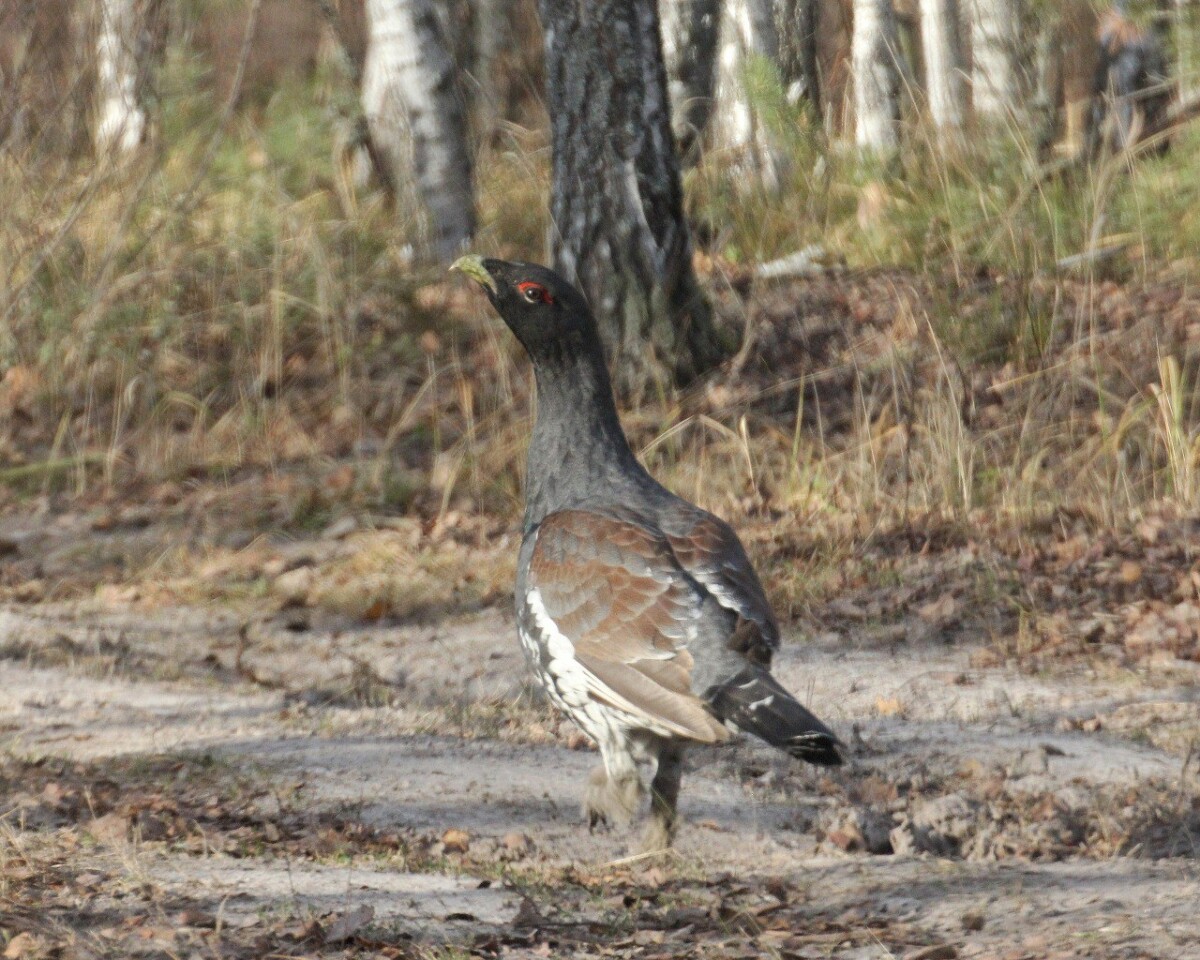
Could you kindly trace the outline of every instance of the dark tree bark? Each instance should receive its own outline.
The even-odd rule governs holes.
[[[679,166],[672,132],[656,0],[540,0],[545,36],[548,110],[551,123],[553,156],[551,241],[556,269],[579,286],[589,299],[613,363],[614,378],[623,389],[636,393],[670,376],[683,383],[713,365],[722,355],[709,306],[700,290],[692,268],[690,239],[683,213]]]
[[[819,0],[775,0],[775,8],[779,46],[779,65],[782,78],[787,88],[789,100],[796,102],[802,99],[808,103],[817,122],[823,122],[818,46]]]
[[[702,151],[705,135],[714,111],[718,38],[721,19],[721,0],[661,0],[663,44],[667,69],[673,128],[684,162],[689,164],[695,162]]]

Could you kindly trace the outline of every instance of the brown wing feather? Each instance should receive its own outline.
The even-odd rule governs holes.
[[[642,669],[645,663],[623,663],[581,655],[578,659],[599,683],[593,694],[596,699],[618,709],[648,716],[676,734],[707,743],[728,738],[728,732],[700,701],[689,693],[674,691],[659,683],[652,674],[661,672],[652,668],[649,672]]]
[[[576,658],[595,682],[590,695],[618,709],[639,715],[677,734],[707,743],[729,736],[722,724],[691,691],[690,676],[693,663],[684,646],[699,613],[701,598],[680,570],[668,544],[660,537],[632,523],[581,511],[560,511],[541,523],[530,562],[529,585],[537,590],[545,610],[559,631],[574,644]]]

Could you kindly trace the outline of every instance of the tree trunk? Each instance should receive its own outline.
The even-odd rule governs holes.
[[[803,99],[808,103],[818,124],[823,121],[818,45],[819,0],[775,0],[775,15],[779,49],[779,68],[790,102],[796,103]]]
[[[852,54],[856,117],[856,144],[863,152],[880,154],[892,152],[898,147],[899,105],[898,34],[891,0],[854,0]]]
[[[139,100],[138,65],[137,51],[144,26],[140,21],[138,0],[100,0],[96,42],[97,108],[94,135],[95,150],[98,154],[120,156],[133,152],[143,142],[147,126],[146,112]]]
[[[719,27],[721,22],[721,0],[661,0],[663,48],[668,78],[673,130],[684,162],[689,165],[699,159],[714,108]]]
[[[1015,113],[1018,103],[1018,72],[1016,64],[1019,35],[1019,26],[1017,0],[970,0],[972,36],[972,98],[975,116],[991,121],[1006,119]]]
[[[931,119],[944,143],[959,139],[965,112],[965,91],[960,43],[958,34],[959,16],[957,0],[921,0],[920,9],[921,33],[925,67],[925,86]]]
[[[453,61],[432,0],[367,0],[368,45],[363,75],[362,102],[374,142],[385,160],[401,200],[412,200],[421,224],[419,248],[441,262],[453,258],[470,238],[475,226],[472,187],[472,163],[468,146],[465,113],[456,85]]]
[[[478,130],[484,139],[490,140],[498,128],[500,121],[507,118],[509,112],[511,77],[502,67],[508,59],[515,39],[513,17],[515,3],[511,0],[475,0],[473,5],[475,45],[473,71],[473,98],[476,104]]]
[[[900,79],[901,109],[903,115],[905,103],[912,102],[917,109],[922,108],[918,98],[925,87],[925,68],[918,0],[909,0],[905,3],[893,2],[898,39],[896,61]]]
[[[1034,93],[1030,105],[1039,158],[1043,159],[1049,156],[1059,138],[1061,127],[1060,105],[1063,99],[1063,46],[1061,38],[1061,24],[1044,23],[1037,38],[1034,61]]]
[[[1196,5],[1188,0],[1174,0],[1174,34],[1176,54],[1176,70],[1178,94],[1181,100],[1187,100],[1194,96],[1196,87],[1196,78],[1194,74],[1197,46]]]
[[[552,244],[556,269],[582,289],[590,302],[611,355],[614,377],[623,388],[637,393],[669,372],[682,383],[714,364],[722,354],[708,304],[700,292],[692,267],[690,239],[683,213],[679,168],[671,130],[666,76],[655,0],[541,0],[540,7],[545,36],[548,110],[552,135]]]
[[[720,54],[714,140],[720,148],[733,152],[739,161],[769,189],[777,189],[785,158],[764,120],[762,102],[756,102],[755,77],[761,74],[763,67],[774,68],[778,60],[778,38],[772,0],[724,0],[720,33]]]
[[[95,111],[94,91],[89,74],[94,62],[99,25],[97,11],[84,9],[74,0],[27,0],[23,2],[0,0],[0,149],[17,154],[31,148],[39,155],[28,160],[40,165],[42,159],[67,157],[95,147],[95,124],[86,121]]]

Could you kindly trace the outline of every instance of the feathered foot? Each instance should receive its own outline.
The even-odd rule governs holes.
[[[583,810],[588,822],[589,830],[594,832],[597,827],[626,826],[630,823],[639,805],[643,792],[643,785],[634,770],[618,779],[611,778],[602,764],[595,768],[590,775],[584,797]]]

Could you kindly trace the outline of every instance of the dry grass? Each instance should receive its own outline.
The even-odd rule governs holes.
[[[983,142],[948,158],[917,136],[894,171],[864,170],[851,155],[826,148],[781,100],[771,107],[795,161],[781,193],[747,188],[731,157],[714,155],[688,177],[689,208],[713,233],[699,262],[723,318],[748,334],[742,353],[703,384],[625,412],[633,440],[654,470],[681,492],[730,517],[780,565],[780,599],[794,611],[845,583],[836,571],[881,532],[947,523],[1019,533],[1062,511],[1082,513],[1096,527],[1122,527],[1169,504],[1187,512],[1200,507],[1199,305],[1193,290],[1199,241],[1195,132],[1186,132],[1168,157],[1048,178],[1034,177],[1026,145]],[[0,372],[0,498],[15,506],[36,496],[60,510],[139,500],[201,517],[226,490],[257,491],[224,510],[226,528],[308,537],[344,515],[411,515],[428,531],[452,525],[493,530],[517,515],[531,395],[526,368],[514,345],[471,293],[406,263],[407,225],[372,190],[355,187],[337,153],[338,127],[350,95],[335,71],[284,86],[262,105],[223,124],[222,106],[195,89],[201,63],[186,48],[173,48],[161,84],[165,126],[158,144],[125,169],[33,153],[4,156],[0,187],[14,201],[0,221]],[[538,259],[545,230],[548,152],[540,132],[513,130],[479,153],[482,250]],[[339,565],[319,601],[341,610],[401,615],[455,602],[448,567],[470,565],[425,543],[402,549],[384,538]],[[775,287],[749,280],[752,265],[815,241],[846,262],[850,272]],[[1119,239],[1126,252],[1075,274],[1054,269],[1057,260]],[[465,598],[473,604],[494,597],[504,571],[484,573]],[[175,563],[159,553],[152,566],[163,577]],[[395,569],[413,571],[412,582],[396,585]]]

